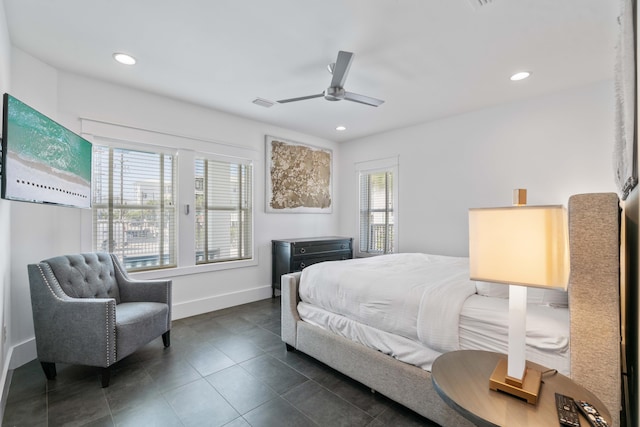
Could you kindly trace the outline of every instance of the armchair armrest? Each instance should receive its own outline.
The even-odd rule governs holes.
[[[171,305],[171,296],[172,280],[140,280],[128,279],[118,282],[120,292],[121,302],[157,302]]]
[[[116,301],[112,298],[72,298],[64,293],[46,264],[30,264],[28,268],[36,342],[38,357],[43,362],[54,361],[75,364],[83,364],[101,367],[108,367],[116,361],[115,331],[116,320],[115,315]]]
[[[120,294],[121,302],[155,302],[164,303],[171,306],[172,280],[141,280],[131,279],[117,257],[111,254],[114,266],[116,280],[118,284]]]

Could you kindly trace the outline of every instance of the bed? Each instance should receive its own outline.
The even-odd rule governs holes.
[[[467,259],[423,254],[398,254],[376,260],[360,259],[323,264],[305,270],[302,285],[300,272],[282,276],[282,338],[288,349],[305,353],[443,426],[471,425],[440,399],[432,385],[430,366],[439,354],[458,349],[482,349],[506,352],[506,329],[500,329],[501,313],[506,313],[506,301],[486,284],[479,284],[468,280]],[[563,304],[561,295],[534,296],[540,304],[530,305],[527,316],[538,316],[543,323],[542,332],[553,328],[555,336],[528,330],[527,358],[545,366],[556,368],[596,394],[604,403],[618,426],[621,406],[619,263],[619,202],[615,193],[573,195],[568,202],[571,271],[569,289]],[[389,286],[372,291],[366,285],[375,281],[389,282]],[[352,269],[353,287],[344,286],[345,269]],[[350,304],[350,293],[361,299],[358,304]],[[388,305],[395,306],[395,315],[385,314]],[[392,299],[392,290],[407,297]],[[393,279],[401,273],[406,278],[401,283]],[[336,286],[323,292],[322,286]],[[426,273],[429,280],[420,280]]]

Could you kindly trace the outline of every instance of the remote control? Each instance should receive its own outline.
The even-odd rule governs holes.
[[[606,421],[592,405],[585,401],[580,400],[575,403],[585,417],[593,427],[608,427],[608,423]]]
[[[555,393],[556,407],[559,421],[561,425],[565,426],[576,427],[580,426],[579,416],[576,407],[576,405],[573,398],[557,393]]]

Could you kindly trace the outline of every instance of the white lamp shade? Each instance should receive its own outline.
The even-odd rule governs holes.
[[[567,288],[569,273],[569,259],[567,218],[566,209],[562,206],[519,206],[515,207],[469,209],[469,242],[470,278],[476,280],[539,287]]]

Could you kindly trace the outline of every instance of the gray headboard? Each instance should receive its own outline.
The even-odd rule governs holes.
[[[569,284],[569,304],[571,316],[571,378],[594,393],[607,407],[612,417],[614,427],[620,425],[621,396],[620,321],[620,214],[619,201],[616,193],[577,194],[570,198],[568,207],[569,217],[570,262],[571,268]]]

